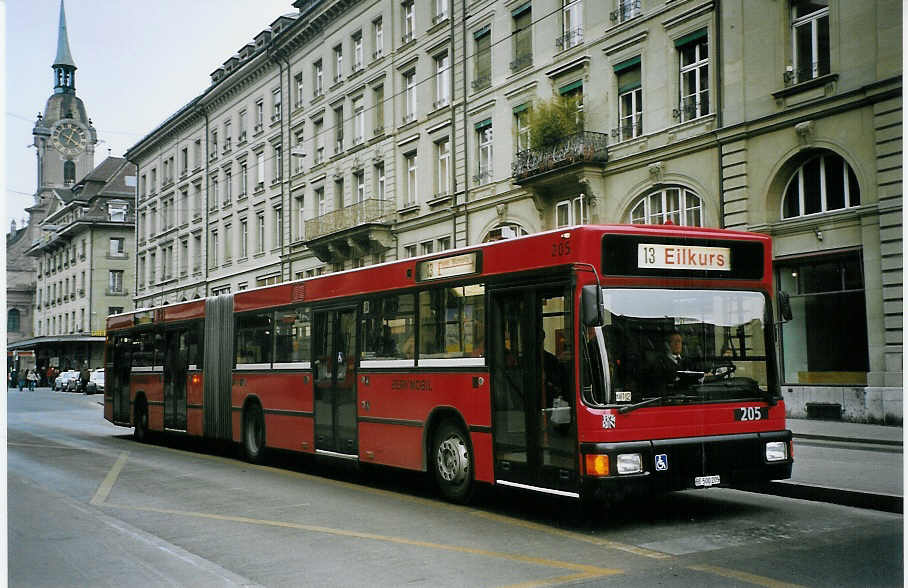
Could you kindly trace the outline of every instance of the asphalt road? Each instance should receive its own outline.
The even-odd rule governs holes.
[[[178,438],[161,439],[143,446],[132,441],[129,429],[114,427],[102,419],[101,398],[43,391],[8,393],[8,495],[9,585],[14,586],[227,586],[231,585],[300,586],[588,586],[902,586],[902,515],[725,489],[683,492],[627,504],[610,511],[586,511],[573,502],[489,487],[479,494],[479,502],[466,508],[438,500],[425,476],[393,470],[360,471],[350,466],[319,462],[291,455],[277,455],[265,466],[252,466],[236,459],[231,448],[210,448]]]

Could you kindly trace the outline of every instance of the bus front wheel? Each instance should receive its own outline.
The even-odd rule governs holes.
[[[251,463],[257,463],[261,462],[265,449],[265,431],[263,413],[261,407],[254,403],[249,405],[244,414],[244,427],[243,442],[245,458]]]
[[[468,501],[472,493],[473,487],[474,463],[472,451],[468,438],[462,427],[451,421],[445,421],[436,431],[434,438],[431,457],[434,468],[435,478],[441,493],[448,500],[459,503],[464,503]]]

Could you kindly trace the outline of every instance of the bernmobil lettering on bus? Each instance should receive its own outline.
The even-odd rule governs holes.
[[[638,247],[638,268],[685,269],[721,271],[731,271],[731,257],[729,248],[681,245],[651,244],[640,243]]]

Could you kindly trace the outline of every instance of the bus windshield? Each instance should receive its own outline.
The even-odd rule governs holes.
[[[585,371],[590,381],[583,391],[592,404],[636,403],[655,398],[671,398],[673,402],[692,402],[767,398],[771,391],[770,375],[771,371],[770,351],[767,347],[767,298],[759,292],[717,290],[621,289],[603,289],[604,325],[587,331],[586,356],[594,368]],[[608,383],[604,386],[594,381],[601,378]]]

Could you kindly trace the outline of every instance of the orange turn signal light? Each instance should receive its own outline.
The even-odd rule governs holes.
[[[201,379],[199,374],[193,374],[192,379],[192,384],[196,385],[199,384]]]
[[[590,476],[596,476],[603,477],[608,476],[610,472],[609,459],[608,455],[587,454],[585,457],[586,473]]]

